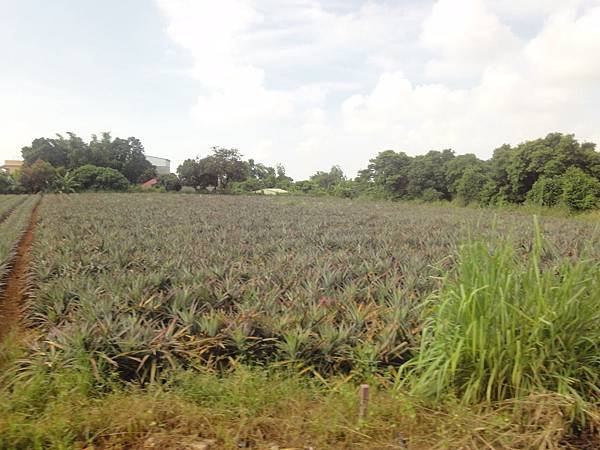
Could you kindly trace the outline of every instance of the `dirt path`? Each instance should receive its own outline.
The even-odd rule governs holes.
[[[0,294],[0,341],[12,330],[18,325],[21,315],[22,302],[27,284],[27,270],[30,260],[30,251],[34,238],[34,232],[37,220],[39,200],[33,210],[25,233],[20,240],[14,262],[8,276],[3,290]]]

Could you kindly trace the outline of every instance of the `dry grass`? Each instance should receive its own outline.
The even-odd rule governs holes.
[[[566,398],[555,395],[538,395],[519,400],[470,407],[448,402],[432,406],[400,392],[380,386],[373,390],[367,419],[360,423],[357,419],[358,400],[356,383],[331,379],[328,388],[317,380],[289,372],[240,366],[222,376],[206,371],[178,371],[170,375],[168,383],[143,388],[131,385],[113,387],[104,393],[90,388],[92,375],[82,368],[77,371],[30,378],[27,383],[18,383],[0,392],[0,448],[13,449],[47,448],[130,449],[138,448],[193,449],[206,440],[214,440],[213,449],[251,448],[256,449],[282,448],[347,449],[556,449],[597,448],[600,444],[598,408],[587,411],[586,431],[571,430],[566,412],[571,406]]]

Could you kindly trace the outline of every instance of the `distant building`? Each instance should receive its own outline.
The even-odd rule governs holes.
[[[149,180],[142,184],[141,183],[141,188],[144,189],[148,189],[157,184],[158,182],[159,181],[155,178],[153,178]]]
[[[145,155],[146,159],[156,168],[158,175],[165,175],[170,173],[170,160],[168,159],[151,156]]]
[[[22,160],[5,160],[5,165],[1,166],[0,167],[1,168],[5,170],[10,174],[13,174],[22,168],[23,162]]]

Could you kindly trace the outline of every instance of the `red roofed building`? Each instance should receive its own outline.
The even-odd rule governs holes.
[[[158,183],[158,180],[155,178],[153,178],[149,180],[140,185],[142,189],[148,189]]]

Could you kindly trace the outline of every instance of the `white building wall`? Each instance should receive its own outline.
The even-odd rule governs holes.
[[[170,173],[170,160],[168,159],[162,158],[146,155],[146,159],[152,164],[154,165],[159,175],[164,175]]]

